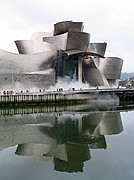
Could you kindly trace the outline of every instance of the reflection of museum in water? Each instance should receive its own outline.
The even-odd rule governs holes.
[[[105,112],[88,112],[82,113],[78,112],[74,113],[43,113],[7,115],[2,115],[0,118],[0,150],[13,146],[18,145],[15,154],[22,156],[32,156],[34,159],[43,161],[52,160],[54,163],[54,169],[58,171],[74,172],[83,171],[84,162],[90,160],[92,156],[90,149],[107,149],[106,135],[118,134],[122,132],[123,128],[120,113],[115,111],[111,112]]]

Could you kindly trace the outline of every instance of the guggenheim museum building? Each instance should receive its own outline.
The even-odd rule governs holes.
[[[84,27],[82,22],[65,21],[54,24],[53,33],[40,32],[36,32],[32,35],[30,40],[16,40],[15,43],[18,50],[18,54],[13,53],[2,50],[0,50],[0,65],[1,69],[0,74],[0,90],[15,89],[47,89],[51,86],[54,86],[59,78],[69,77],[70,82],[73,80],[89,84],[89,86],[97,87],[101,86],[106,87],[118,87],[118,85],[122,68],[123,60],[117,57],[105,57],[105,50],[106,52],[107,43],[94,43],[90,42],[90,34],[83,31]]]

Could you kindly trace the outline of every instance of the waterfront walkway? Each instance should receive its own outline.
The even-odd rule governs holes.
[[[4,105],[27,104],[40,104],[38,103],[47,104],[66,103],[73,103],[84,102],[84,101],[102,98],[107,99],[107,97],[111,98],[112,99],[118,97],[121,102],[126,101],[133,101],[134,103],[134,89],[120,88],[104,88],[102,89],[97,87],[96,89],[94,88],[84,89],[80,88],[79,90],[74,88],[67,90],[65,90],[61,88],[56,91],[47,91],[39,90],[39,92],[20,91],[21,92],[5,91],[1,92],[0,97],[0,105]]]

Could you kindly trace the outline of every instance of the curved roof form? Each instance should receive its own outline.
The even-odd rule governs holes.
[[[31,54],[43,52],[52,51],[56,51],[57,49],[57,47],[51,43],[43,42],[43,37],[49,37],[53,34],[45,32],[34,32],[32,35],[31,39],[29,40],[16,40],[15,43],[17,47],[19,53],[22,54]]]
[[[57,35],[57,36],[43,37],[43,42],[49,43],[57,47],[57,49],[66,50],[66,46],[67,42],[68,33],[64,33],[64,34]]]
[[[80,32],[83,31],[84,25],[83,27],[83,22],[79,22],[67,21],[62,21],[64,22],[59,22],[55,24],[54,25],[54,36],[57,35],[59,35],[67,32],[70,31]]]
[[[59,49],[64,50],[74,50],[87,51],[87,49],[89,45],[90,38],[90,34],[83,32],[77,32],[71,31],[69,32],[55,36],[48,37],[44,37],[42,41],[50,43],[54,45]]]
[[[103,42],[105,43],[90,43],[87,51],[91,53],[96,56],[98,56],[104,58],[105,53],[107,45],[107,43]]]
[[[56,51],[57,49],[57,47],[52,44],[46,42],[42,42],[38,40],[37,41],[31,40],[19,40],[15,41],[15,43],[19,52],[19,54],[32,54],[51,51]]]
[[[5,72],[9,73],[13,72],[16,73],[40,71],[45,70],[51,68],[53,68],[55,61],[57,57],[57,51],[51,51],[26,55],[28,54],[19,54],[11,53],[6,51],[0,50],[0,65],[1,69],[0,73],[5,73]]]

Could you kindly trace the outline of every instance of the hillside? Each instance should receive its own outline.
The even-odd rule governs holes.
[[[130,73],[125,72],[124,74],[122,71],[121,76],[120,80],[121,78],[121,80],[125,80],[131,77],[134,77],[134,72]]]

